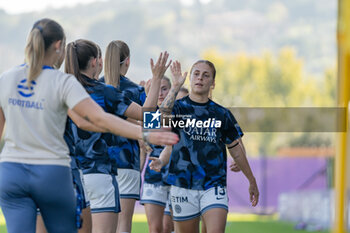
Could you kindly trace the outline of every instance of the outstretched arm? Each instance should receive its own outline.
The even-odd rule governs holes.
[[[152,111],[156,109],[159,94],[159,90],[162,78],[163,78],[164,74],[170,65],[171,61],[167,64],[167,62],[169,55],[167,52],[161,53],[156,63],[155,65],[152,58],[151,61],[151,67],[153,75],[152,81],[150,85],[150,89],[148,92],[146,100],[143,106],[141,106],[134,102],[130,104],[126,111],[124,115],[130,118],[131,118],[142,121],[143,119],[143,107],[149,109],[147,109],[148,111],[152,110]]]
[[[231,144],[227,145],[230,155],[231,155],[235,162],[242,171],[248,180],[250,185],[249,188],[250,200],[252,204],[252,206],[256,206],[258,204],[259,196],[259,192],[255,178],[252,172],[246,156],[246,152],[242,141],[241,138],[239,138],[231,143]]]
[[[73,109],[75,112],[86,120],[100,128],[106,132],[108,132],[128,138],[137,140],[138,139],[144,140],[151,144],[160,145],[172,145],[178,142],[178,137],[176,134],[168,132],[157,132],[143,133],[141,127],[120,118],[111,114],[104,112],[102,108],[90,98],[86,98],[77,104]]]
[[[87,131],[100,132],[105,132],[103,129],[96,126],[90,122],[81,117],[76,113],[73,110],[69,109],[68,111],[68,115],[77,126],[79,128]]]
[[[156,63],[154,65],[153,59],[150,60],[150,63],[153,76],[151,80],[152,80],[150,86],[149,91],[148,91],[146,100],[143,106],[147,108],[152,108],[152,110],[155,110],[157,105],[159,93],[160,85],[161,85],[161,81],[166,71],[170,65],[171,63],[171,59],[167,65],[167,62],[169,55],[166,51],[163,53],[161,53]]]
[[[184,83],[186,79],[187,75],[186,71],[183,75],[181,69],[181,65],[179,61],[175,61],[171,66],[172,78],[172,82],[173,84],[168,94],[164,100],[160,107],[160,111],[164,114],[166,115],[170,115],[172,111],[176,97],[180,89]]]

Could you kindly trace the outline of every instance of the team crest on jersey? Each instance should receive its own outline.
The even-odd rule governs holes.
[[[34,88],[36,84],[36,82],[35,81],[31,81],[30,86],[27,85],[27,79],[24,79],[20,81],[20,82],[17,86],[18,92],[21,96],[26,98],[30,97],[34,95]]]
[[[42,110],[44,109],[44,104],[45,98],[40,101],[33,101],[29,99],[23,100],[25,99],[17,98],[9,98],[8,101],[9,105],[16,106],[24,108],[29,108],[33,109]],[[36,84],[36,82],[32,80],[29,86],[27,84],[27,79],[24,79],[20,81],[20,82],[17,86],[17,90],[20,95],[21,96],[27,98],[32,97],[34,94],[34,88]]]

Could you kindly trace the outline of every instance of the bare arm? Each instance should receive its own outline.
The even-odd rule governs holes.
[[[100,132],[105,132],[103,129],[98,127],[81,117],[76,113],[73,110],[69,109],[68,111],[68,115],[77,126],[79,128],[87,131]]]
[[[152,157],[148,158],[153,161],[150,164],[150,169],[160,172],[161,168],[167,164],[169,163],[170,156],[172,152],[172,146],[166,146],[162,152],[161,153],[159,157],[160,158]]]
[[[159,145],[171,145],[177,143],[178,139],[178,135],[168,132],[152,132],[146,135],[142,133],[142,128],[139,126],[122,119],[111,114],[104,112],[102,108],[90,98],[86,98],[75,106],[73,110],[82,117],[86,120],[100,128],[106,132],[108,132],[128,138],[137,140],[138,139],[143,139],[144,135],[146,140],[147,141],[152,144]]]
[[[0,141],[2,137],[2,136],[5,123],[5,117],[2,109],[0,106]]]
[[[142,121],[143,119],[142,106],[134,102],[132,102],[127,109],[124,114],[124,116],[125,116],[132,119],[138,121],[136,120]]]
[[[256,206],[258,204],[259,196],[259,191],[256,182],[255,178],[252,172],[246,156],[246,152],[242,141],[241,138],[240,138],[227,145],[230,154],[236,163],[248,180],[250,185],[249,187],[250,199],[252,206]]]
[[[152,111],[156,109],[161,81],[162,77],[163,79],[164,74],[170,65],[171,61],[167,64],[167,62],[169,55],[167,52],[164,52],[164,55],[161,53],[155,65],[153,62],[153,59],[151,59],[151,67],[153,75],[153,76],[145,103],[144,103],[143,107],[148,108],[149,112],[151,109]],[[133,102],[132,105],[131,103],[125,113],[125,116],[138,120],[142,121],[143,119],[142,106],[138,105],[137,103]]]
[[[183,74],[182,74],[180,62],[176,61],[171,65],[172,78],[173,84],[168,94],[164,100],[160,107],[160,111],[164,114],[166,115],[170,115],[172,111],[176,97],[180,89],[184,83],[186,79],[187,75],[187,71]]]
[[[165,50],[164,55],[162,52],[160,55],[155,65],[152,58],[150,61],[153,76],[152,79],[150,88],[147,94],[147,97],[145,102],[143,106],[147,108],[152,108],[149,110],[155,110],[156,109],[159,93],[159,91],[161,83],[161,79],[163,78],[164,74],[170,65],[171,61],[167,64],[167,60],[168,60],[169,55]]]
[[[140,151],[140,171],[142,172],[144,168],[146,157],[146,153],[147,155],[146,149],[144,145],[143,144],[142,146],[143,142],[139,141]]]

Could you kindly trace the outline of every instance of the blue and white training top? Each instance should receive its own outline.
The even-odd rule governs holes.
[[[68,148],[63,137],[67,116],[68,107],[73,109],[76,104],[89,97],[85,90],[73,75],[67,74],[44,65],[42,72],[28,87],[27,82],[27,74],[28,68],[25,64],[14,68],[4,73],[0,77],[0,106],[4,113],[6,120],[6,127],[4,140],[5,144],[0,156],[0,161],[49,165],[58,165],[69,166],[70,160]]]
[[[180,136],[180,141],[173,148],[170,160],[169,169],[169,174],[166,180],[169,184],[188,189],[201,190],[206,190],[212,187],[219,186],[226,186],[226,163],[227,159],[226,152],[226,145],[243,136],[241,129],[231,112],[227,109],[210,100],[206,103],[196,103],[187,96],[176,101],[174,105],[173,112],[174,117],[171,122],[173,130]]]
[[[81,168],[84,174],[95,173],[113,174],[117,176],[117,165],[114,156],[114,146],[116,144],[114,135],[109,133],[102,133],[90,132],[79,129],[72,121],[72,131],[74,139],[75,151],[79,168]],[[125,119],[124,114],[127,109],[132,102],[114,87],[89,78],[83,75],[85,79],[90,85],[83,86],[95,102],[96,102],[107,112],[116,115]]]
[[[140,171],[140,150],[139,146],[138,141],[119,136],[113,135],[114,139],[113,139],[115,143],[111,149],[112,156],[116,161],[118,168],[127,169],[132,169]],[[143,87],[136,84],[124,76],[120,76],[120,83],[117,89],[123,93],[127,98],[141,106],[144,104],[146,97],[145,91]],[[100,80],[104,83],[104,76]]]

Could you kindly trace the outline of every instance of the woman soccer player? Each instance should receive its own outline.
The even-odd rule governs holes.
[[[163,167],[160,172],[153,171],[147,166],[145,172],[142,195],[140,203],[144,205],[146,213],[149,228],[149,232],[156,233],[171,232],[173,227],[172,219],[169,210],[165,211],[165,207],[167,207],[169,194],[170,186],[165,182],[167,173],[167,167]],[[158,106],[160,106],[170,91],[171,85],[170,79],[164,76],[162,80],[158,100]],[[159,157],[160,153],[164,148],[164,146],[159,146],[151,145],[152,151],[149,156],[154,157]]]
[[[132,219],[135,203],[140,198],[141,176],[140,169],[144,164],[145,158],[140,156],[140,149],[138,141],[132,140],[122,137],[114,137],[117,150],[115,151],[114,155],[118,168],[118,173],[117,180],[119,185],[119,189],[121,201],[121,211],[118,224],[117,233],[131,233]],[[105,61],[104,65],[105,75],[102,81],[117,88],[128,98],[146,109],[147,107],[145,104],[146,94],[143,87],[136,84],[125,76],[130,66],[130,50],[128,46],[125,42],[118,40],[110,42],[106,48]],[[150,89],[149,94],[156,94],[158,98],[158,91],[154,92]],[[155,85],[153,80],[151,85]],[[149,111],[150,109],[145,110]]]
[[[166,98],[161,107],[166,114],[173,114],[173,118],[169,120],[172,125],[177,124],[178,126],[172,129],[180,135],[180,142],[172,147],[168,146],[164,149],[159,158],[154,158],[150,165],[151,169],[160,170],[163,164],[167,164],[171,153],[167,182],[171,184],[170,195],[176,232],[199,232],[199,221],[201,215],[205,223],[207,233],[218,232],[224,232],[225,228],[228,208],[228,201],[226,189],[226,147],[229,152],[250,183],[249,192],[252,205],[257,206],[259,194],[256,182],[247,160],[244,147],[241,138],[243,134],[234,117],[229,110],[217,104],[208,98],[211,86],[215,85],[215,77],[216,71],[214,65],[208,60],[199,60],[191,67],[190,76],[191,91],[188,97],[176,101],[174,106],[170,98]],[[181,66],[176,62],[171,66],[172,73],[180,77],[184,77],[181,72]],[[177,93],[181,87],[174,85],[171,91]]]
[[[95,131],[104,132],[98,128],[93,125],[82,118],[80,118],[73,111],[69,110],[68,114],[71,118],[67,118],[66,127],[64,135],[64,139],[68,146],[71,158],[70,166],[71,166],[73,180],[73,184],[75,188],[77,200],[77,225],[79,229],[78,233],[92,233],[92,224],[90,204],[89,199],[87,194],[83,177],[82,170],[78,166],[76,159],[75,152],[74,138],[72,130],[72,124],[71,119],[72,117],[75,123],[82,129],[90,131]],[[98,67],[94,78],[97,80],[99,76],[102,71],[103,66],[103,62],[101,50],[99,46],[95,44],[98,50],[98,58],[97,63]],[[39,213],[37,220],[36,233],[47,233],[45,226],[40,214]]]
[[[75,152],[84,174],[84,178],[91,205],[93,232],[115,233],[118,221],[118,217],[117,213],[120,212],[118,183],[116,179],[118,161],[115,161],[113,156],[120,150],[119,144],[115,143],[115,137],[109,134],[92,133],[79,129],[74,124],[72,127],[75,140]],[[99,68],[98,63],[98,50],[96,46],[93,42],[85,40],[78,40],[68,44],[67,49],[66,64],[65,68],[66,72],[74,74],[83,85],[94,100],[98,103],[108,112],[124,117],[128,117],[138,120],[142,120],[142,108],[136,103],[131,101],[127,97],[112,86],[103,83],[95,80],[96,72]],[[168,53],[161,54],[156,64],[151,61],[151,65],[153,76],[153,83],[150,88],[152,92],[145,101],[145,106],[151,107],[155,107],[158,95],[161,78],[170,64],[166,64],[168,57]]]
[[[66,74],[54,69],[54,67],[59,68],[62,63],[65,52],[65,35],[61,26],[53,20],[43,19],[35,23],[28,37],[25,52],[25,64],[14,68],[0,75],[0,134],[1,136],[6,121],[5,144],[0,156],[0,205],[6,219],[7,233],[35,232],[37,208],[39,208],[46,226],[50,233],[60,232],[71,233],[77,232],[75,217],[75,208],[76,202],[71,176],[69,152],[63,138],[68,108],[98,127],[115,134],[136,139],[142,139],[142,133],[141,128],[105,112],[89,96],[83,88],[72,75]],[[162,144],[171,144],[176,143],[178,137],[168,133],[146,134],[149,143]]]

